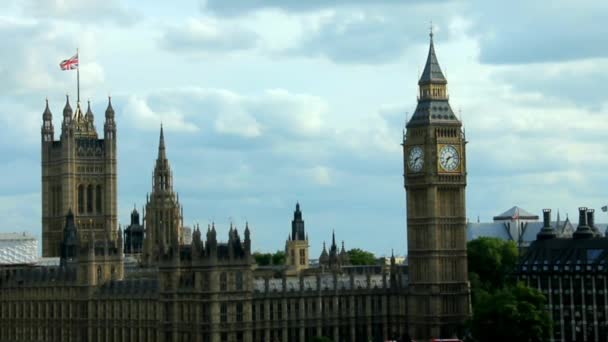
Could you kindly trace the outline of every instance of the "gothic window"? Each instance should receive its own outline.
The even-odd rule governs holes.
[[[89,184],[87,188],[87,212],[90,213],[93,211],[93,186]]]
[[[292,249],[290,255],[291,253],[291,259],[292,265],[295,265],[296,264],[295,255],[295,250]]]
[[[227,276],[225,272],[222,272],[220,275],[220,291],[226,291],[227,289]]]
[[[102,187],[101,185],[97,185],[96,188],[96,209],[97,213],[101,213],[102,211]]]
[[[236,308],[236,321],[238,322],[242,322],[243,320],[243,304],[241,303],[237,303]]]
[[[222,303],[220,307],[220,321],[221,323],[225,323],[227,322],[227,318],[228,312],[227,305],[226,303]]]
[[[99,265],[97,268],[97,278],[98,282],[102,282],[103,281],[103,277],[101,268]]]
[[[236,275],[236,289],[238,290],[242,290],[243,288],[243,274],[239,272]]]
[[[79,185],[78,188],[78,211],[79,213],[83,213],[84,211],[84,187],[83,185]]]
[[[306,261],[306,254],[304,249],[300,249],[299,251],[300,257],[300,265],[305,265]]]

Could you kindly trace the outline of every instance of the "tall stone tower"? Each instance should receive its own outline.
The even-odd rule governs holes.
[[[74,219],[80,230],[81,236],[84,240],[93,233],[96,237],[115,236],[117,229],[117,174],[116,125],[114,119],[114,112],[110,99],[105,113],[104,139],[99,139],[95,128],[94,117],[89,104],[86,113],[81,110],[80,103],[76,103],[76,109],[74,113],[67,97],[64,109],[61,135],[58,141],[54,141],[54,130],[51,112],[47,101],[43,116],[43,122],[41,131],[42,139],[42,245],[44,257],[60,257],[60,246],[63,239],[63,230],[67,213],[72,210]]]
[[[410,337],[416,340],[427,340],[454,336],[470,314],[470,293],[467,272],[465,192],[466,182],[466,142],[462,126],[450,107],[446,80],[437,61],[431,31],[429,52],[424,70],[419,81],[418,103],[414,114],[406,125],[407,130],[403,138],[404,169],[407,209],[407,227],[409,267],[408,326]]]
[[[292,231],[286,242],[286,252],[288,271],[289,274],[296,274],[302,270],[309,268],[309,250],[308,237],[305,232],[304,220],[302,218],[302,214],[299,203],[297,203],[292,222]]]
[[[179,244],[179,238],[180,230],[183,225],[182,207],[179,201],[178,195],[173,191],[173,180],[171,168],[166,153],[163,129],[161,124],[158,154],[153,175],[153,187],[152,192],[147,200],[145,215],[145,224],[146,234],[144,240],[144,249],[142,259],[143,263],[150,266],[158,265],[159,256],[165,253],[170,246]]]

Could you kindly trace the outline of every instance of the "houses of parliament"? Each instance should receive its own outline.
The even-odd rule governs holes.
[[[268,342],[283,341],[306,342],[322,336],[334,341],[424,341],[461,336],[464,322],[470,315],[470,297],[467,270],[465,206],[466,168],[465,135],[448,102],[447,81],[439,66],[431,33],[428,57],[420,79],[417,107],[407,124],[403,138],[404,183],[406,192],[408,265],[397,265],[393,256],[390,265],[352,266],[343,245],[339,247],[334,235],[329,249],[324,247],[317,263],[310,263],[309,246],[302,207],[297,203],[285,247],[286,265],[257,266],[252,255],[251,237],[256,229],[247,224],[239,229],[231,224],[227,237],[218,236],[215,225],[192,228],[191,239],[183,237],[183,210],[173,183],[174,176],[169,159],[170,136],[166,139],[161,125],[151,190],[140,222],[140,213],[133,209],[130,226],[123,231],[118,227],[117,206],[117,123],[112,102],[108,100],[102,138],[98,134],[90,104],[85,112],[77,102],[73,110],[68,97],[65,103],[60,135],[56,141],[52,114],[48,102],[42,116],[42,256],[59,258],[59,264],[51,266],[27,265],[0,270],[0,341],[67,341]]]

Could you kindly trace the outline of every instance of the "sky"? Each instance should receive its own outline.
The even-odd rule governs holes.
[[[332,233],[349,248],[362,248],[380,255],[406,254],[406,225],[401,142],[406,117],[416,108],[417,81],[426,59],[431,21],[438,60],[447,78],[451,106],[461,116],[466,131],[468,175],[467,215],[471,221],[486,221],[515,205],[540,215],[544,207],[575,217],[579,205],[598,209],[606,203],[608,107],[604,88],[608,81],[608,45],[604,44],[608,2],[592,1],[521,1],[499,2],[488,1],[306,0],[188,0],[176,5],[166,1],[149,0],[143,8],[140,1],[96,0],[5,0],[0,3],[0,222],[0,232],[27,231],[40,238],[41,220],[40,131],[44,101],[48,97],[58,137],[66,92],[76,98],[76,72],[59,70],[58,63],[80,49],[81,99],[91,101],[98,131],[102,131],[107,96],[111,94],[118,127],[119,221],[125,226],[134,205],[141,209],[150,190],[160,125],[164,124],[167,152],[174,172],[174,185],[184,207],[185,225],[216,223],[219,238],[226,239],[230,221],[242,230],[249,221],[255,251],[283,250],[297,200],[301,205],[313,257],[320,253],[323,241],[330,242]],[[596,221],[608,221],[603,212]]]

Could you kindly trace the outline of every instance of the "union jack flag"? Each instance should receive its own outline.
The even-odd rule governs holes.
[[[63,70],[69,70],[78,69],[79,64],[78,53],[76,54],[70,58],[62,61],[59,65],[62,71]]]

